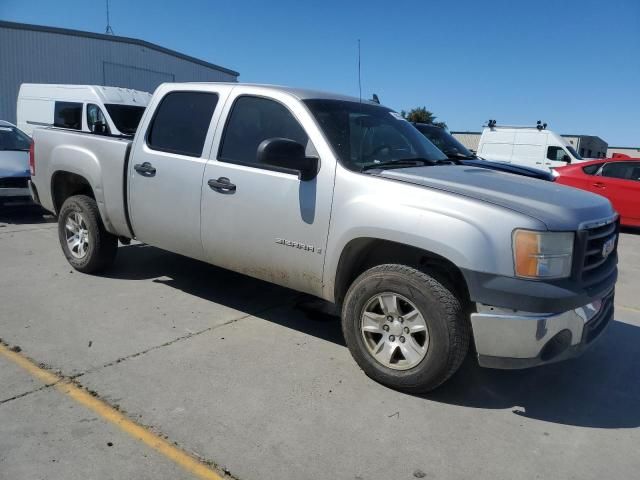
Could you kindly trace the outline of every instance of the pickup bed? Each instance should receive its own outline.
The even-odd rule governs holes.
[[[417,393],[435,388],[457,371],[473,340],[480,365],[498,368],[525,368],[574,356],[595,340],[613,317],[613,298],[617,272],[618,216],[605,198],[552,183],[454,163],[394,111],[380,105],[334,94],[281,87],[218,83],[164,84],[155,91],[133,140],[51,128],[35,130],[30,189],[35,200],[58,216],[60,244],[67,259],[76,270],[92,274],[111,266],[120,241],[133,239],[322,298],[341,307],[343,332],[350,351],[365,373],[384,385]]]

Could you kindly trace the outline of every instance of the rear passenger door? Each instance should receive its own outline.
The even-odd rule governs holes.
[[[200,201],[203,174],[217,118],[216,111],[220,103],[221,92],[212,88],[208,91],[169,91],[156,102],[149,111],[151,118],[144,118],[139,131],[145,134],[137,136],[130,159],[128,172],[129,208],[132,225],[137,239],[164,249],[196,258],[204,258],[200,234]]]
[[[269,91],[269,98],[256,87],[236,87],[225,108],[228,112],[225,129],[217,134],[203,180],[202,205],[202,242],[211,263],[258,278],[306,292],[321,294],[324,253],[327,237],[336,163],[322,163],[322,156],[316,149],[319,145],[328,148],[309,112],[297,101],[282,92]],[[280,137],[291,139],[305,146],[307,156],[320,156],[320,171],[313,180],[303,181],[294,174],[257,162],[257,148],[263,140]],[[222,189],[208,186],[209,181],[228,183],[229,187]]]

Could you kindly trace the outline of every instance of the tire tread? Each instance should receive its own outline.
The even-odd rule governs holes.
[[[62,248],[66,258],[75,269],[84,273],[95,273],[103,270],[113,263],[117,252],[118,241],[116,236],[106,231],[100,215],[97,203],[94,199],[86,195],[75,195],[66,199],[61,208],[59,214],[59,235]],[[87,217],[86,219],[96,231],[92,237],[93,245],[92,250],[87,259],[79,260],[69,254],[64,243],[64,226],[63,221],[67,210],[74,208],[73,203],[77,205]]]
[[[395,388],[412,393],[423,393],[435,389],[447,380],[457,371],[467,355],[471,334],[470,322],[464,317],[465,311],[465,304],[453,293],[451,288],[446,288],[446,282],[439,281],[434,274],[407,265],[397,264],[381,264],[370,269],[361,274],[353,283],[347,293],[343,307],[343,320],[346,314],[345,307],[350,304],[351,297],[362,282],[371,280],[377,277],[399,277],[404,280],[411,278],[425,285],[442,307],[445,312],[449,342],[446,366],[438,376],[425,384],[414,384],[402,382],[398,385],[391,385]],[[372,375],[368,372],[375,380],[385,383],[381,375]],[[355,360],[362,366],[361,362],[352,350]],[[343,330],[348,327],[348,322],[343,321]]]

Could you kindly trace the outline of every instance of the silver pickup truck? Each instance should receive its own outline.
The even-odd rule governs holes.
[[[78,271],[92,273],[111,265],[119,243],[133,239],[322,298],[341,307],[343,333],[351,354],[367,375],[386,385],[409,392],[424,392],[439,386],[457,370],[473,342],[480,365],[497,368],[524,368],[575,356],[597,337],[613,317],[614,288],[617,277],[617,215],[606,198],[543,181],[453,163],[399,114],[381,105],[337,95],[283,87],[214,83],[163,84],[156,90],[133,140],[52,128],[35,130],[31,189],[34,200],[58,216],[60,244],[67,259]]]

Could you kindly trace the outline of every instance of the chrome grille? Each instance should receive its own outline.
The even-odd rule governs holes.
[[[617,263],[617,247],[619,228],[619,221],[615,221],[604,225],[595,227],[582,231],[583,237],[584,253],[581,274],[581,280],[585,286],[593,285],[605,279],[615,270]],[[606,254],[605,244],[610,247],[611,251]]]

